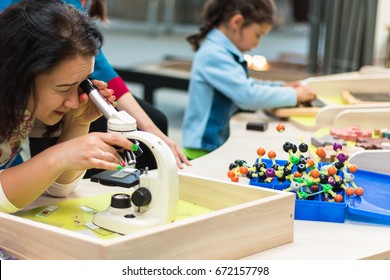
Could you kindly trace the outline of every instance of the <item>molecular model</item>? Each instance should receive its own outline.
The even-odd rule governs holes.
[[[251,166],[244,160],[237,160],[230,164],[227,174],[231,181],[238,182],[240,177],[246,177],[256,184],[267,187],[267,184],[278,184],[282,186],[283,191],[291,191],[296,193],[298,199],[309,200],[313,200],[316,195],[322,195],[321,201],[338,202],[344,202],[343,190],[347,196],[359,196],[363,195],[363,189],[355,184],[353,175],[357,170],[357,166],[348,162],[347,157],[342,151],[343,145],[339,143],[333,143],[333,149],[336,154],[334,162],[321,162],[321,159],[326,158],[326,150],[320,146],[316,150],[317,160],[304,155],[308,150],[308,145],[304,143],[300,143],[298,147],[294,144],[290,142],[284,142],[283,149],[289,156],[287,161],[277,161],[275,152],[271,149],[267,154],[269,160],[263,159],[266,154],[266,150],[260,146],[257,150],[258,157],[255,163]],[[271,166],[267,167],[267,160]],[[279,132],[280,125],[276,128]]]

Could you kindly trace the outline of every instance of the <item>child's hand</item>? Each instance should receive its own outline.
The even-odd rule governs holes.
[[[300,86],[302,86],[302,85],[301,81],[293,81],[291,82],[287,82],[283,85],[286,86],[296,88]]]
[[[96,106],[91,101],[86,93],[81,93],[79,97],[80,106],[76,109],[71,111],[72,116],[81,124],[88,124],[99,118],[102,114]],[[117,98],[113,95],[114,91],[107,88],[107,84],[105,82],[96,80],[92,80],[92,82],[96,88],[98,88],[104,97],[114,106],[115,106],[114,102]]]
[[[293,87],[295,89],[297,96],[297,103],[300,104],[312,101],[316,99],[316,95],[314,91],[310,88],[304,85],[297,85]]]

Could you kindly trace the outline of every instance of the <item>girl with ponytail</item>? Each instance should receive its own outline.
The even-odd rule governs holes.
[[[189,97],[183,121],[183,145],[186,156],[190,159],[197,158],[218,148],[226,141],[229,135],[229,120],[233,115],[241,110],[251,111],[281,107],[293,107],[299,104],[315,99],[315,94],[311,89],[303,85],[299,81],[288,84],[281,82],[273,82],[256,80],[249,78],[244,53],[257,46],[261,37],[267,34],[272,28],[275,6],[272,0],[208,0],[205,4],[203,12],[203,23],[197,33],[186,38],[196,52],[193,61],[189,89]]]

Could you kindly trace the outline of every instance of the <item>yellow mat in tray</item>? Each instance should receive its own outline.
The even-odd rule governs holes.
[[[97,226],[92,223],[93,215],[98,212],[106,209],[110,203],[112,194],[105,194],[85,198],[81,198],[35,208],[30,210],[18,212],[15,215],[35,221],[70,230],[79,232],[87,235],[105,239],[110,239],[120,235],[116,233],[106,230]],[[175,221],[211,212],[211,210],[179,199],[178,210]]]
[[[292,114],[289,119],[292,122],[297,125],[301,128],[307,130],[315,130],[319,127],[316,126],[316,115],[310,116],[306,116],[296,115]],[[333,105],[342,105],[346,103],[343,100],[341,94],[340,96],[334,95],[336,96],[326,96],[326,98],[322,97],[322,99],[326,101],[330,106]]]

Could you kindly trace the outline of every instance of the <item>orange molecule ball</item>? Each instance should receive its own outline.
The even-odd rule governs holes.
[[[310,176],[314,178],[315,179],[319,178],[320,177],[320,173],[318,169],[314,169],[310,171]]]
[[[326,157],[326,153],[324,149],[322,147],[318,147],[316,151],[317,157],[318,155],[321,159],[322,158]]]
[[[258,156],[264,156],[266,152],[264,148],[261,147],[257,149],[257,152]]]
[[[355,193],[358,197],[359,196],[363,195],[364,191],[362,188],[358,187],[355,189]]]
[[[279,123],[276,127],[276,130],[279,132],[284,132],[285,130],[285,126],[283,124]]]
[[[295,178],[302,177],[302,174],[300,172],[296,171],[295,170],[294,175]]]
[[[348,187],[345,191],[348,196],[352,196],[356,193],[355,192],[354,188],[350,187]]]
[[[313,185],[312,184],[311,189],[313,192],[317,192],[319,190],[319,186],[317,185]]]
[[[330,166],[328,169],[328,175],[330,175],[331,176],[336,174],[337,173],[337,169],[333,166]]]
[[[248,173],[248,168],[245,166],[241,166],[239,170],[240,170],[240,173],[244,175]]]
[[[236,175],[234,171],[230,170],[227,172],[227,174],[228,178],[232,178],[231,179],[235,177]]]
[[[343,196],[341,194],[337,194],[334,198],[335,201],[338,202],[342,202],[343,200]]]
[[[232,180],[230,181],[234,182],[238,182],[239,181],[239,177],[237,176],[234,177],[230,179]]]
[[[268,152],[268,156],[270,159],[275,158],[276,158],[276,154],[275,151],[272,150]]]
[[[353,164],[348,167],[349,172],[354,173],[357,171],[357,166]]]
[[[306,165],[306,166],[310,168],[311,167],[315,165],[315,161],[313,159],[309,158],[308,160],[307,158]]]

